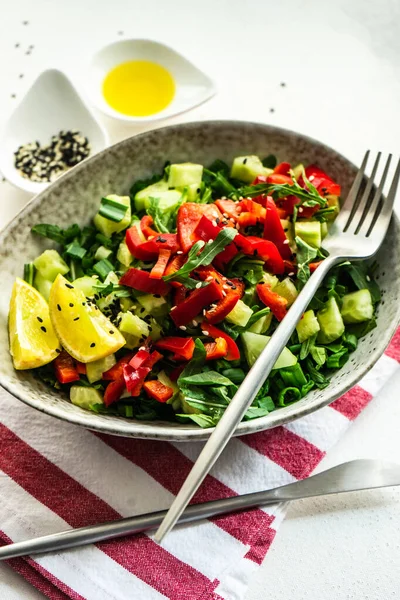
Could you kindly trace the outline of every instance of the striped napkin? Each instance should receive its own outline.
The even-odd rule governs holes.
[[[29,408],[1,390],[0,398],[0,539],[5,543],[72,528],[169,507],[202,447],[200,443],[178,444],[120,438],[97,434],[51,418]],[[174,600],[239,600],[244,597],[250,579],[267,554],[285,510],[284,505],[223,517],[175,529],[166,539],[162,547],[145,535],[101,543],[57,554],[9,561],[10,566],[50,599],[123,600],[130,598],[149,600],[167,598]],[[310,475],[326,453],[398,367],[400,360],[400,327],[389,347],[376,365],[359,384],[328,407],[285,426],[231,440],[227,449],[194,498],[198,502],[278,486]]]

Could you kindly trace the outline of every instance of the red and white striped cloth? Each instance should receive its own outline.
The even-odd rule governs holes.
[[[201,448],[201,444],[180,444],[126,439],[96,434],[43,415],[24,405],[3,391],[0,395],[0,538],[4,543],[23,539],[167,507],[183,482]],[[266,555],[284,514],[284,507],[278,506],[220,518],[173,530],[161,548],[147,535],[101,543],[57,554],[9,561],[10,566],[50,599],[123,600],[130,598],[149,600],[167,598],[174,600],[240,600],[244,596],[249,580]],[[400,327],[385,354],[359,385],[330,405],[313,414],[285,426],[233,440],[195,497],[197,502],[273,487],[309,476],[329,449],[398,367],[400,360]]]

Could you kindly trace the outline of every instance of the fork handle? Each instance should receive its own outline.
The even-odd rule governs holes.
[[[170,531],[177,521],[206,476],[224,449],[273,367],[284,347],[287,343],[301,317],[327,273],[332,267],[340,261],[340,257],[329,256],[318,267],[309,279],[301,291],[285,317],[277,328],[267,345],[241,384],[237,392],[231,401],[193,466],[155,535],[155,540],[160,542],[166,533]]]

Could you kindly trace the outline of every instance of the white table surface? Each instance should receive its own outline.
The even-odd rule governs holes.
[[[205,0],[195,3],[185,0],[114,0],[110,2],[73,0],[53,2],[49,0],[14,0],[3,7],[0,22],[0,126],[41,69],[52,67],[63,68],[76,82],[80,81],[82,64],[101,45],[123,37],[148,37],[167,43],[183,53],[216,80],[219,91],[215,98],[194,110],[169,122],[214,118],[234,118],[270,123],[299,131],[322,140],[358,163],[367,147],[398,153],[400,134],[400,3],[396,0],[246,0]],[[400,488],[303,501],[292,505],[273,546],[250,586],[246,600],[315,600],[387,600],[400,597]],[[400,372],[367,408],[325,460],[322,468],[357,457],[375,457],[400,461]],[[6,566],[0,564],[0,599],[7,600],[44,598]],[[5,224],[28,200],[28,195],[0,182],[0,225]],[[100,116],[109,131],[113,142],[147,128],[121,124]]]

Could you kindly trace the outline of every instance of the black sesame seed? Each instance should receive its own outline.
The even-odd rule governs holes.
[[[85,306],[86,304],[86,302],[82,302],[82,306]]]
[[[96,344],[94,342],[90,344],[90,347],[93,347],[91,348],[95,347]]]
[[[46,327],[42,326],[41,327],[40,329],[45,333],[47,332]]]
[[[72,320],[76,321],[79,320],[79,317],[77,317]]]
[[[247,163],[247,159],[246,157],[243,161],[243,164],[246,164]]]
[[[270,108],[270,113],[274,113],[275,111],[275,109],[274,108]]]
[[[58,348],[56,348],[56,353],[60,354],[61,352],[62,351]]]
[[[109,330],[109,334],[113,335],[114,333],[114,331],[113,330]]]
[[[57,303],[57,308],[60,312],[62,310],[60,305],[58,304]]]
[[[75,305],[73,303],[69,303],[69,306],[72,307]]]
[[[161,295],[159,294],[154,294],[154,298],[161,298]]]
[[[282,87],[286,87],[286,83],[285,82],[281,82],[280,85]]]
[[[41,323],[43,323],[43,319],[41,317],[37,316],[37,320]]]
[[[162,243],[166,243],[167,241],[166,239],[161,237],[162,236],[158,236],[156,240],[158,242]]]
[[[74,289],[72,285],[67,283],[68,284],[65,284],[66,287],[70,289]]]

